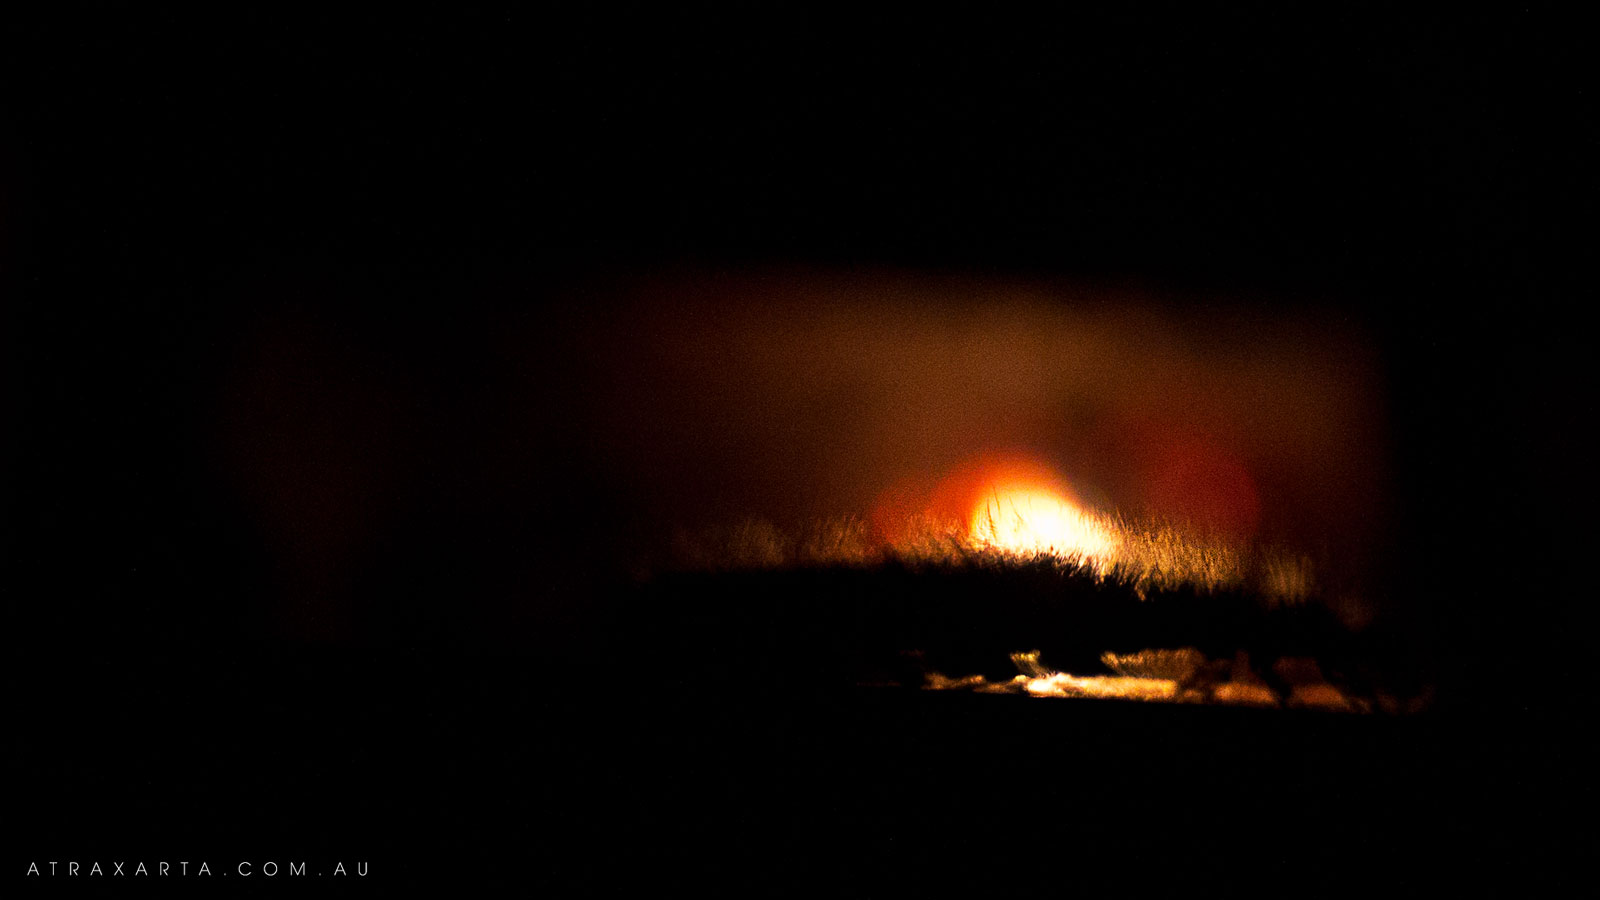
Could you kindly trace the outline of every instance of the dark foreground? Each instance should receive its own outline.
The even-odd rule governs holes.
[[[1424,886],[1444,872],[1519,879],[1557,875],[1582,861],[1583,831],[1556,824],[1564,808],[1580,806],[1587,787],[1564,779],[1577,765],[1551,723],[1515,710],[1473,719],[1443,711],[1411,718],[932,693],[909,689],[687,682],[588,649],[555,668],[502,657],[263,648],[145,661],[137,675],[113,663],[36,668],[21,694],[55,699],[13,717],[12,821],[20,826],[11,866],[71,861],[170,863],[207,861],[215,879],[233,888],[248,861],[255,886],[295,892],[285,867],[307,862],[301,885],[343,861],[352,887],[384,895],[416,882],[452,885],[502,884],[524,892],[726,887],[757,896],[805,887],[822,896],[910,896],[919,888],[970,884],[978,897],[1022,887],[1071,889],[1104,883],[1136,891],[1149,884],[1251,881],[1293,889],[1380,876],[1393,885]],[[267,860],[281,867],[277,880],[259,877]]]

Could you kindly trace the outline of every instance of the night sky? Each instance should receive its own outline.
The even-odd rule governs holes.
[[[1313,14],[1268,7],[1158,15],[1079,13],[1029,19],[984,12],[828,16],[796,5],[743,13],[622,9],[550,14],[530,9],[340,17],[121,9],[9,26],[0,121],[0,255],[6,394],[5,591],[23,664],[66,672],[79,663],[138,673],[149,660],[279,640],[555,652],[595,596],[629,575],[623,552],[702,486],[731,512],[803,516],[826,509],[830,496],[774,505],[770,470],[709,474],[704,466],[736,452],[710,441],[703,461],[669,421],[672,408],[751,410],[747,380],[624,355],[688,333],[672,293],[686,283],[720,284],[720,320],[770,322],[804,315],[794,283],[1062,284],[1110,309],[1157,309],[1182,336],[1233,315],[1293,331],[1324,356],[1352,347],[1364,436],[1343,459],[1371,499],[1371,520],[1328,520],[1361,538],[1374,595],[1422,623],[1461,686],[1497,677],[1536,661],[1573,669],[1592,614],[1585,600],[1587,462],[1576,437],[1594,408],[1585,384],[1590,342],[1571,315],[1592,293],[1595,119],[1575,25],[1539,11]],[[965,322],[988,307],[906,290],[885,325],[875,299],[848,301],[775,352],[834,335],[887,335],[921,315]],[[1303,455],[1277,475],[1288,497],[1338,493],[1304,486]],[[869,486],[839,482],[840,499],[870,497]],[[800,430],[831,428],[826,411]]]

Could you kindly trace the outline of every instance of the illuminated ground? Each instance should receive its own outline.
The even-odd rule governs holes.
[[[1357,633],[1320,604],[1267,604],[1247,590],[1144,589],[1042,558],[1030,560],[803,567],[662,575],[640,588],[621,620],[632,623],[634,656],[670,685],[732,691],[796,691],[866,685],[1049,697],[1088,697],[1392,713],[1419,712],[1430,694],[1427,664],[1409,651],[1406,635],[1381,623]]]

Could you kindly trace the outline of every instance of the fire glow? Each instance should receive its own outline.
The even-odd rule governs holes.
[[[971,534],[976,544],[1019,554],[1046,553],[1078,559],[1091,568],[1102,570],[1114,557],[1117,542],[1110,533],[1071,501],[1047,489],[1026,486],[1010,485],[996,490],[974,511],[971,522]]]
[[[1028,561],[1050,561],[1098,579],[1127,583],[1140,593],[1184,586],[1213,590],[1250,586],[1275,600],[1299,601],[1310,591],[1310,562],[1280,549],[1263,548],[1229,536],[1153,520],[1135,520],[1094,508],[1080,499],[1080,492],[1053,466],[1030,454],[982,454],[951,470],[925,495],[902,487],[881,499],[870,520],[883,553],[904,560],[949,560],[982,557]]]
[[[1243,589],[1257,592],[1266,602],[1297,604],[1307,599],[1315,588],[1311,560],[1284,548],[1253,543],[1152,519],[1133,519],[1091,507],[1055,469],[1030,456],[979,456],[949,471],[930,488],[901,485],[884,492],[868,516],[845,515],[787,531],[761,519],[679,536],[675,568],[693,570],[772,569],[818,566],[875,566],[892,560],[904,564],[1045,563],[1099,580],[1126,584],[1139,595],[1187,587],[1208,591]]]

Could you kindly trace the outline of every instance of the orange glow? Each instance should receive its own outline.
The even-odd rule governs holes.
[[[1100,511],[1086,502],[1053,468],[1032,455],[991,453],[973,457],[941,475],[903,475],[881,492],[865,515],[816,521],[800,529],[781,530],[761,519],[685,537],[677,551],[677,565],[698,569],[871,564],[889,559],[920,563],[962,564],[978,557],[1013,557],[1025,563],[1053,559],[1063,568],[1128,585],[1142,598],[1149,592],[1182,588],[1257,590],[1271,603],[1305,603],[1315,583],[1309,558],[1277,548],[1257,549],[1219,529],[1215,520],[1177,523]]]
[[[1079,677],[1064,673],[1055,673],[1047,677],[1016,676],[1015,682],[1022,685],[1025,691],[1032,696],[1143,700],[1150,701],[1173,701],[1178,697],[1177,684],[1173,680],[1119,676],[1095,676]]]
[[[962,540],[972,546],[1023,555],[1051,554],[1087,563],[1101,570],[1112,565],[1119,544],[1113,527],[1080,505],[1074,492],[1055,470],[1028,454],[984,454],[948,472],[920,505],[902,489],[899,497],[887,492],[879,499],[878,511],[888,512],[921,505],[929,521],[950,523],[960,531]]]
[[[1100,659],[1115,675],[1075,675],[1045,666],[1038,650],[1013,652],[1010,656],[1019,673],[1008,681],[990,681],[980,673],[957,678],[933,671],[924,672],[924,689],[935,691],[965,691],[1047,697],[1109,699],[1263,707],[1279,707],[1280,696],[1250,669],[1247,654],[1237,653],[1226,681],[1219,680],[1222,667],[1193,648],[1148,649],[1132,654],[1104,653]],[[1283,676],[1288,665],[1302,677],[1317,679],[1295,685],[1284,705],[1344,713],[1372,713],[1375,707],[1391,715],[1424,709],[1429,701],[1426,691],[1403,704],[1393,696],[1379,692],[1376,699],[1349,694],[1323,679],[1314,661],[1282,658],[1272,668]]]
[[[1115,551],[1116,543],[1110,532],[1064,495],[1047,487],[1013,483],[994,487],[971,513],[970,526],[973,539],[978,544],[1016,553],[1047,553],[1076,557],[1092,563],[1105,563]]]

